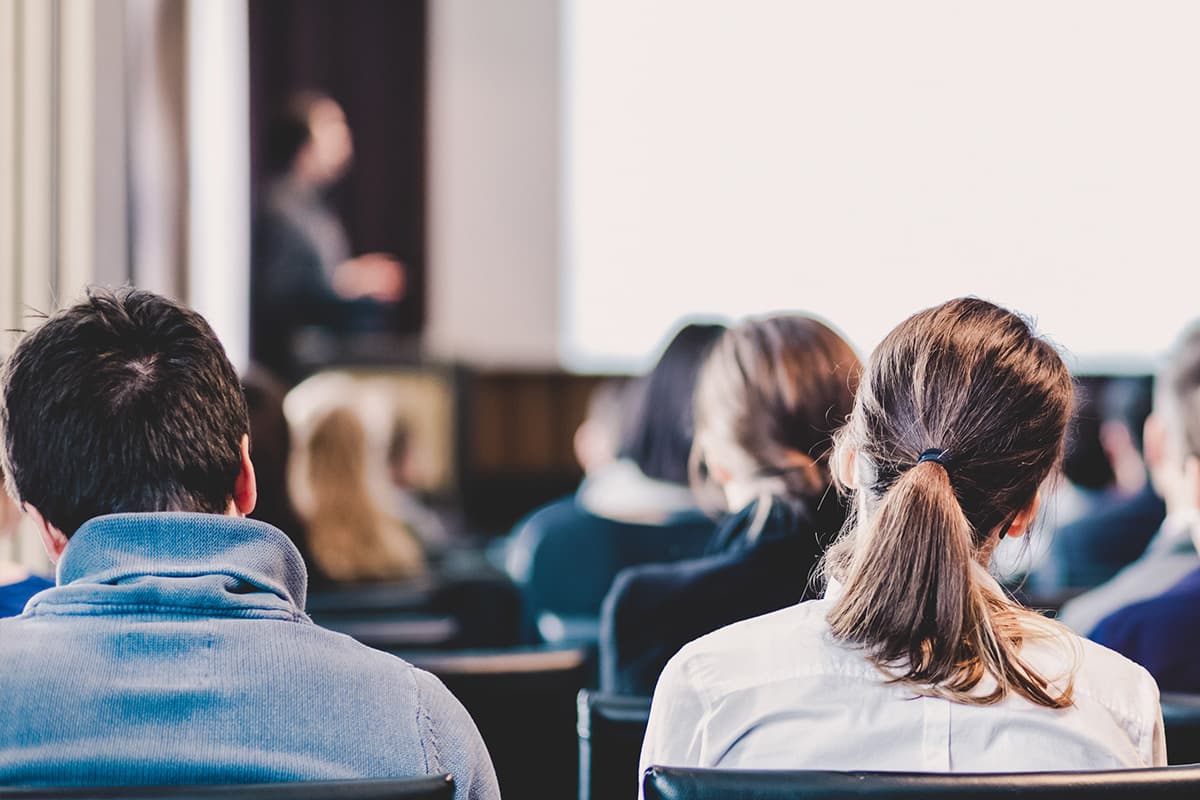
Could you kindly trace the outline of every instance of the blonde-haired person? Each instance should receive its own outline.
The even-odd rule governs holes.
[[[650,695],[664,665],[685,643],[725,625],[793,604],[812,596],[809,576],[844,519],[844,508],[832,487],[828,459],[832,433],[850,412],[861,365],[852,348],[833,330],[814,318],[793,314],[748,320],[722,333],[701,368],[694,393],[695,434],[692,452],[692,490],[726,516],[712,536],[706,557],[630,568],[619,574],[605,601],[601,621],[601,689],[626,694]]]
[[[323,574],[335,582],[403,579],[418,576],[426,570],[423,550],[413,534],[389,509],[388,427],[395,419],[385,399],[368,393],[350,377],[335,372],[316,375],[293,389],[285,401],[285,412],[292,430],[293,446],[289,462],[289,484],[295,506],[307,529],[309,551]]]
[[[640,764],[741,768],[1003,772],[1141,767],[1165,764],[1165,747],[1157,686],[1143,668],[1011,602],[985,570],[1000,537],[1022,535],[1037,511],[1038,488],[1060,461],[1072,397],[1072,380],[1058,353],[1019,316],[980,299],[958,299],[918,313],[895,328],[872,354],[860,385],[853,414],[838,438],[833,461],[853,503],[853,518],[827,558],[828,587],[824,598],[734,625],[689,644],[668,664],[656,691]]]

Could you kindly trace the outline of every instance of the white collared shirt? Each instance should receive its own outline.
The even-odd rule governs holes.
[[[832,581],[825,597],[725,627],[685,646],[667,665],[657,685],[641,757],[641,775],[650,765],[767,769],[871,770],[933,772],[1014,772],[1107,769],[1166,765],[1165,740],[1157,686],[1147,671],[1113,651],[1066,633],[1056,640],[1027,641],[1022,656],[1047,679],[1065,678],[1075,661],[1074,706],[1061,710],[1047,709],[1014,695],[992,706],[965,705],[940,698],[915,696],[911,688],[885,682],[878,669],[859,652],[834,640],[826,616],[841,588]]]

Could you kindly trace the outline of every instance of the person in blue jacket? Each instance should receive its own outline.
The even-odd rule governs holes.
[[[115,292],[96,290],[22,338],[6,364],[1,413],[5,466],[15,497],[32,517],[58,570],[56,587],[40,593],[19,616],[0,621],[0,784],[104,785],[255,782],[452,774],[458,800],[499,798],[494,770],[480,735],[464,708],[436,678],[396,658],[314,625],[304,610],[307,579],[301,556],[284,532],[246,517],[256,504],[257,485],[249,450],[247,407],[236,374],[211,328],[199,314],[151,293],[128,289]]]

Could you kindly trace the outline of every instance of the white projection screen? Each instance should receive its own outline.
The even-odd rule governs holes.
[[[695,313],[730,317],[797,308],[831,320],[864,353],[910,312],[961,294],[980,295],[1025,312],[1064,349],[1077,370],[1146,369],[1200,309],[1200,2],[1081,0],[846,2],[797,0],[565,0],[563,60],[564,141],[562,350],[567,366],[585,371],[644,368],[676,321]]]

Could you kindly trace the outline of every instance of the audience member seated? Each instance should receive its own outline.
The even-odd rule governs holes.
[[[1105,617],[1122,608],[1157,596],[1176,584],[1200,565],[1192,532],[1196,527],[1197,504],[1186,473],[1187,454],[1191,445],[1188,440],[1188,415],[1200,413],[1187,404],[1193,402],[1192,393],[1200,384],[1200,326],[1185,335],[1173,350],[1155,385],[1152,413],[1146,422],[1144,440],[1145,457],[1154,489],[1165,500],[1167,515],[1142,556],[1104,584],[1066,603],[1059,614],[1059,620],[1081,634],[1090,634]]]
[[[387,448],[394,417],[388,398],[368,392],[345,373],[327,372],[313,376],[292,390],[285,399],[285,409],[295,442],[289,466],[291,495],[306,528],[314,562],[328,578],[340,582],[405,579],[424,573],[425,559],[419,542],[389,504],[392,494]]]
[[[869,359],[849,422],[837,436],[832,460],[838,480],[849,491],[855,518],[827,554],[825,597],[727,627],[686,646],[666,667],[655,693],[640,765],[773,769],[872,770],[938,772],[1024,772],[1162,766],[1166,760],[1157,686],[1143,668],[1010,601],[986,569],[999,538],[1022,535],[1037,514],[1039,486],[1060,461],[1072,397],[1072,379],[1057,352],[1016,315],[979,299],[960,299],[917,313],[888,334]]]
[[[861,364],[851,347],[834,331],[814,319],[795,314],[748,321],[724,333],[701,371],[694,399],[696,426],[693,463],[697,496],[710,495],[719,510],[732,512],[715,532],[704,557],[668,564],[638,566],[621,572],[606,599],[601,622],[601,689],[617,694],[650,695],[665,663],[686,643],[725,625],[788,606],[813,596],[809,577],[828,542],[842,525],[845,511],[833,492],[827,458],[831,433],[850,413]]]
[[[20,341],[6,364],[2,409],[5,461],[13,490],[37,526],[58,571],[58,585],[35,596],[22,616],[0,621],[0,784],[98,785],[256,782],[452,774],[458,800],[499,798],[493,768],[476,727],[459,702],[429,673],[312,624],[303,611],[307,578],[298,551],[284,533],[246,517],[256,503],[255,473],[249,455],[247,410],[236,374],[208,324],[197,314],[147,292],[124,290],[118,293],[93,291],[85,301],[52,316]]]
[[[522,589],[529,626],[542,638],[595,638],[601,604],[617,573],[624,567],[647,562],[671,560],[701,554],[715,526],[695,500],[687,484],[688,462],[693,437],[692,396],[700,364],[725,326],[689,323],[673,337],[650,374],[626,386],[600,389],[576,438],[577,454],[588,474],[575,494],[537,509],[516,525],[505,554],[505,570]],[[567,629],[587,627],[586,637]],[[618,442],[615,460],[611,455],[612,442]]]
[[[1091,633],[1091,638],[1116,650],[1149,669],[1163,691],[1200,693],[1200,566],[1199,562],[1183,579],[1158,596],[1128,606],[1103,619]],[[1159,391],[1158,429],[1164,434],[1154,447],[1161,447],[1160,481],[1172,510],[1172,518],[1189,534],[1194,547],[1200,543],[1200,330],[1199,326],[1186,340],[1179,354],[1162,376]]]
[[[1165,516],[1165,505],[1148,480],[1142,445],[1144,424],[1151,408],[1151,382],[1148,378],[1116,377],[1095,382],[1082,392],[1068,438],[1068,450],[1063,471],[1067,479],[1053,495],[1050,521],[1055,524],[1047,556],[1030,577],[1029,586],[1042,594],[1095,587],[1141,556]]]
[[[288,486],[287,467],[291,451],[291,437],[283,406],[288,389],[277,377],[259,365],[251,365],[241,379],[248,410],[250,427],[250,455],[255,466],[258,500],[250,518],[259,520],[283,531],[291,538],[304,560],[308,574],[310,590],[329,582],[313,561],[304,527],[295,511]]]
[[[627,418],[624,427],[619,429],[621,442],[615,462],[599,459],[600,463],[590,468],[577,494],[578,503],[586,513],[621,521],[655,525],[668,524],[671,516],[693,514],[700,510],[688,486],[688,460],[692,446],[694,428],[692,397],[699,369],[708,351],[725,329],[721,324],[688,324],[675,335],[650,373],[632,385],[623,401],[606,406],[607,415],[616,412],[616,419],[606,423],[593,417],[584,425],[589,425],[588,435],[595,437],[595,427],[618,428],[622,417]]]
[[[0,559],[0,617],[9,617],[19,615],[23,610],[28,600],[37,593],[54,585],[52,581],[38,575],[31,574],[28,569],[20,564]],[[6,492],[0,491],[0,542],[15,534],[23,516],[17,505]],[[0,475],[0,484],[4,481]]]

